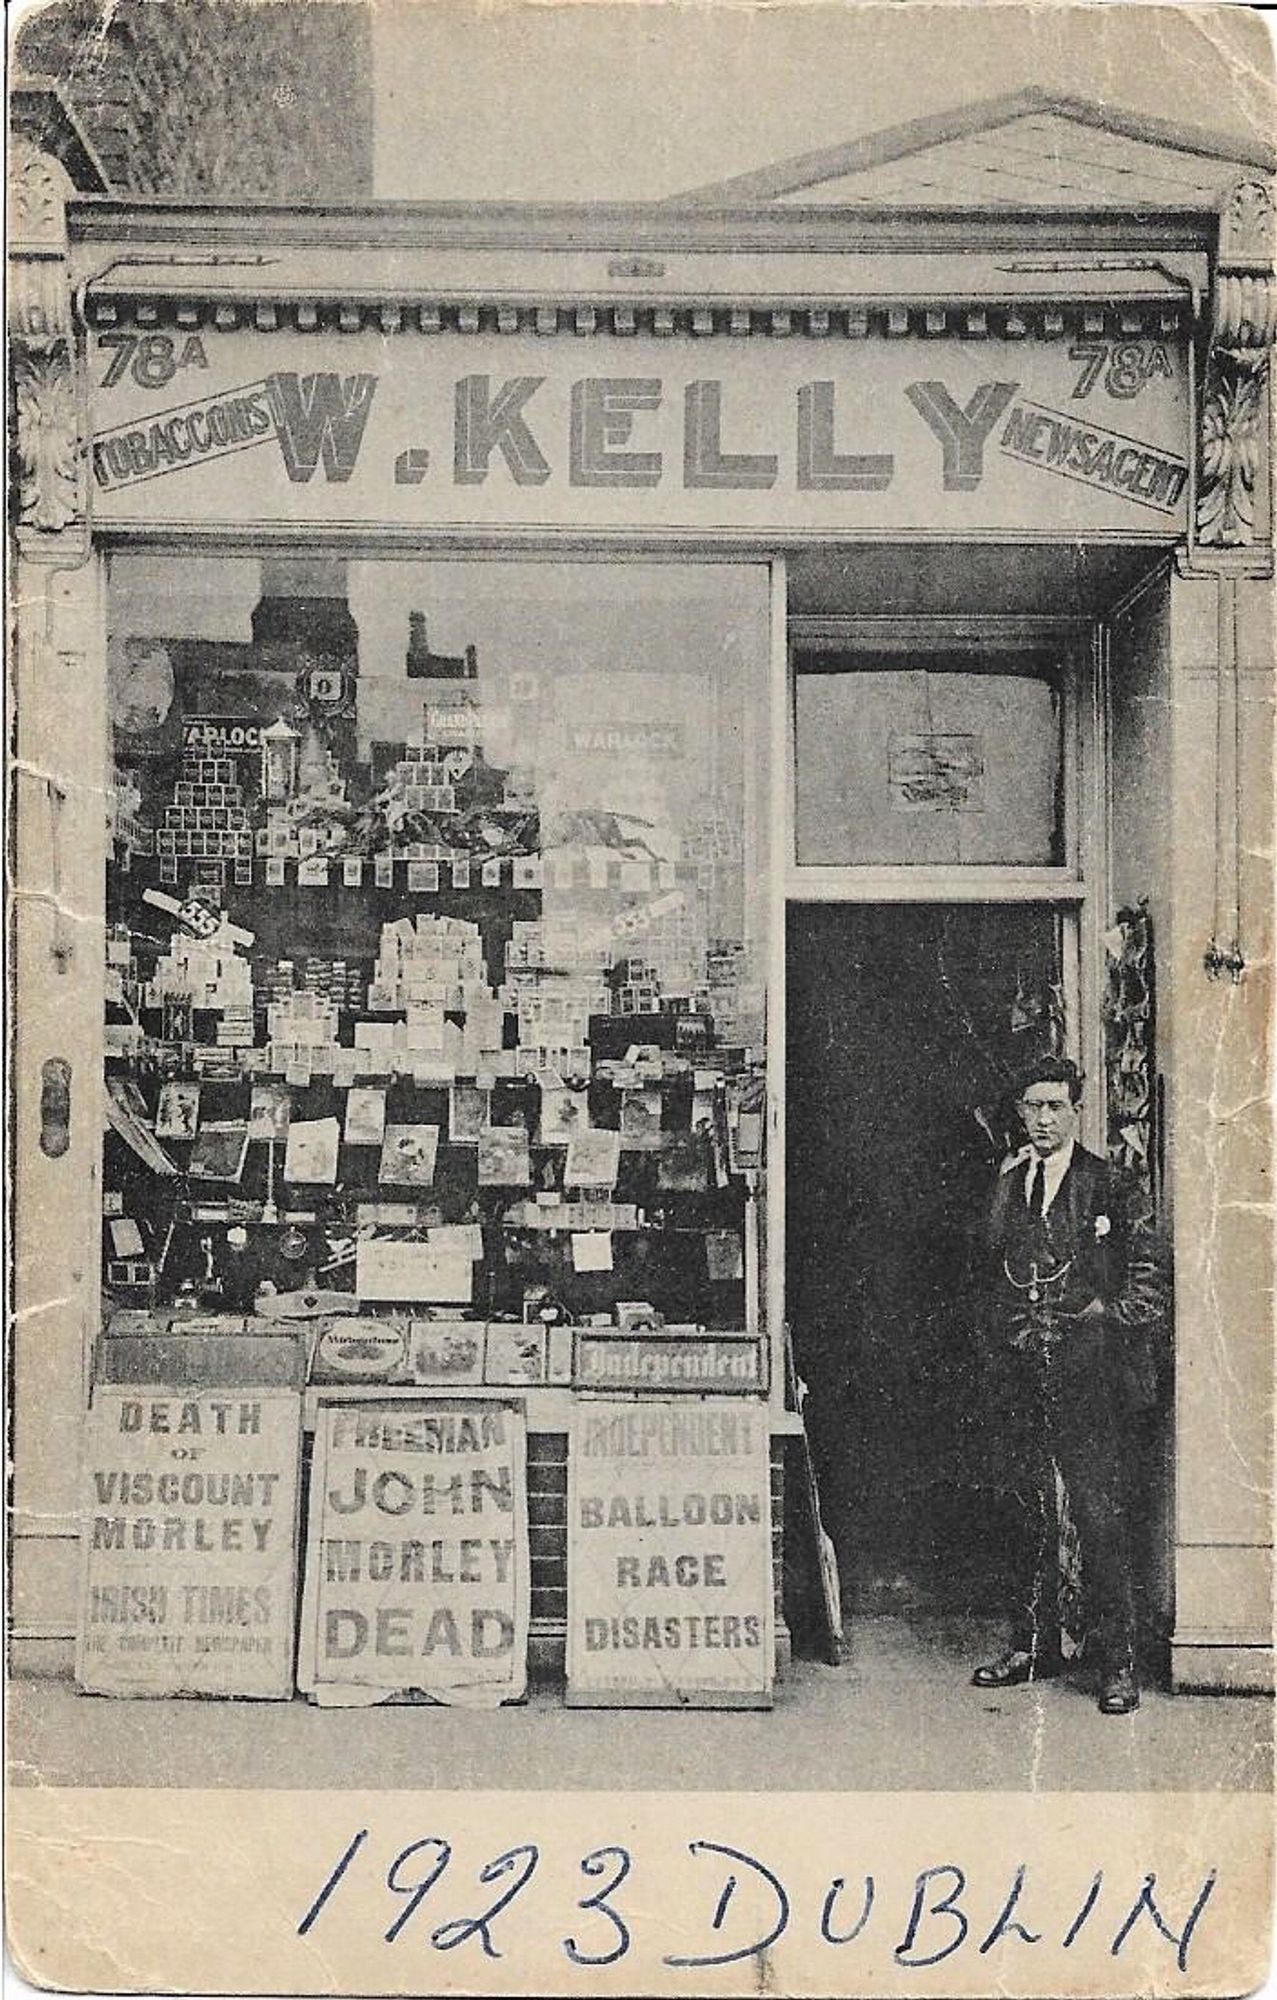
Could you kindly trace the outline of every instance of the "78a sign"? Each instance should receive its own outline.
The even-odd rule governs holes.
[[[1098,384],[1110,396],[1123,401],[1134,399],[1150,381],[1160,378],[1174,381],[1174,367],[1167,346],[1160,342],[1127,340],[1115,342],[1094,341],[1074,344],[1069,350],[1070,359],[1084,364],[1071,393],[1072,400],[1086,399]]]

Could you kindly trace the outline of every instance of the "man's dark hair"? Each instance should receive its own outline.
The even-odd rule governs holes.
[[[1035,1062],[1025,1064],[1015,1077],[1014,1094],[1018,1100],[1033,1085],[1039,1083],[1065,1083],[1068,1087],[1071,1101],[1075,1106],[1081,1099],[1084,1076],[1075,1063],[1068,1059],[1045,1054]]]

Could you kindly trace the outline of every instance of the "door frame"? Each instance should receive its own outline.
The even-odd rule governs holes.
[[[1090,1148],[1104,1152],[1106,1125],[1102,1009],[1102,935],[1109,903],[1109,765],[1106,653],[1097,619],[1031,616],[789,617],[783,557],[772,564],[771,879],[768,1069],[772,1195],[767,1204],[766,1301],[774,1371],[782,1359],[788,1304],[786,1293],[786,1065],[787,917],[790,904],[833,901],[866,904],[1035,903],[1060,913],[1066,1051],[1092,1080],[1083,1102],[1081,1137]],[[1045,642],[1059,647],[1063,671],[1064,865],[1045,869],[965,865],[884,867],[879,865],[803,866],[796,861],[795,828],[796,748],[794,722],[795,659],[806,651],[836,646],[851,651],[907,651],[915,646],[1009,652]]]

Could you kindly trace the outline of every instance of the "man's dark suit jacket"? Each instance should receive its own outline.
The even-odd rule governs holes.
[[[1163,1266],[1150,1228],[1132,1218],[1127,1190],[1108,1163],[1076,1142],[1070,1163],[1044,1221],[1052,1253],[1059,1263],[1070,1262],[1067,1278],[1050,1293],[1062,1341],[1069,1342],[1075,1328],[1085,1332],[1078,1343],[1095,1353],[1097,1340],[1106,1367],[1111,1367],[1115,1390],[1128,1410],[1148,1409],[1159,1397],[1162,1345],[1158,1337],[1165,1324],[1168,1295]],[[998,1320],[1026,1309],[1007,1276],[1005,1262],[1018,1219],[1013,1203],[1024,1204],[1026,1164],[1017,1160],[1000,1172],[990,1199],[986,1235],[988,1296]],[[1104,1306],[1103,1318],[1075,1319],[1095,1299]]]

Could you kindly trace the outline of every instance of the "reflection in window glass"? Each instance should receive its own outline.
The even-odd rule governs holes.
[[[766,857],[760,692],[767,656],[767,576],[761,568],[587,563],[300,561],[122,556],[111,564],[112,844],[109,873],[105,1285],[109,1309],[254,1312],[271,1294],[314,1286],[353,1294],[362,1310],[437,1309],[520,1319],[543,1299],[577,1319],[639,1301],[671,1322],[745,1326],[745,1172],[757,1134],[754,1087],[762,1065]]]
[[[798,657],[795,676],[795,801],[797,861],[807,865],[1058,865],[1063,861],[1061,692],[1058,673],[1051,664],[962,654],[812,654]]]

